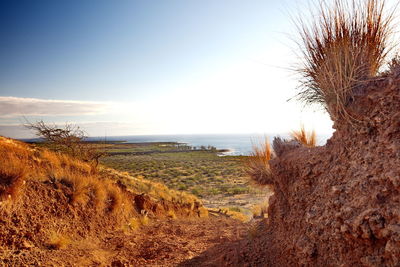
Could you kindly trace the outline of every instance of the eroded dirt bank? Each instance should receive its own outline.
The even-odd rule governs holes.
[[[352,121],[335,121],[336,132],[324,147],[308,148],[287,143],[273,148],[280,153],[270,162],[272,173],[271,185],[276,193],[270,198],[269,219],[260,226],[263,230],[258,237],[252,240],[243,240],[227,247],[219,246],[205,253],[196,260],[215,266],[392,266],[400,266],[400,103],[400,72],[398,67],[393,73],[380,77],[364,86],[352,104],[347,107],[348,114],[354,117]],[[216,259],[217,252],[224,254]],[[242,251],[237,255],[236,250]]]
[[[163,185],[132,177],[126,174],[108,169],[94,170],[86,163],[62,154],[36,148],[14,140],[0,137],[0,233],[0,266],[175,266],[198,255],[217,244],[239,240],[246,234],[247,226],[239,221],[219,215],[207,217],[207,211],[194,196],[171,190]]]

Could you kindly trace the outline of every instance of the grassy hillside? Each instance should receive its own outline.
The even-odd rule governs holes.
[[[198,255],[208,248],[216,245],[222,240],[236,240],[246,233],[246,225],[224,215],[208,217],[208,212],[194,195],[170,189],[164,185],[141,178],[135,178],[128,174],[105,167],[95,168],[89,164],[59,153],[52,152],[45,148],[27,144],[6,138],[0,137],[0,228],[0,262],[8,266],[23,266],[27,265],[42,266],[132,266],[142,266],[151,265],[172,266]]]
[[[194,150],[189,147],[184,147],[180,146],[177,150],[177,143],[142,143],[140,144],[115,144],[106,148],[108,155],[100,161],[105,165],[123,171],[127,172],[133,176],[138,176],[153,181],[161,182],[174,189],[189,192],[199,197],[206,198],[218,195],[223,196],[228,196],[251,193],[260,193],[260,191],[250,186],[243,168],[243,162],[246,157],[238,156],[219,156],[218,151],[214,149],[204,150]]]
[[[206,216],[207,212],[195,196],[185,193],[172,190],[161,184],[132,177],[126,174],[105,168],[98,169],[86,163],[63,154],[52,152],[46,149],[32,146],[10,139],[0,137],[0,152],[2,156],[0,160],[0,210],[2,221],[2,238],[0,238],[0,247],[20,247],[25,234],[30,233],[30,241],[37,246],[49,246],[53,243],[64,242],[60,236],[68,236],[73,239],[79,239],[84,236],[93,234],[92,230],[107,223],[105,229],[130,229],[137,228],[140,224],[156,218],[169,217]],[[75,229],[90,227],[83,233],[78,233]],[[10,230],[14,224],[21,236]],[[18,218],[16,224],[13,218]],[[57,247],[62,245],[53,244]]]

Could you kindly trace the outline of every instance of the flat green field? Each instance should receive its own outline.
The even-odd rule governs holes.
[[[258,189],[251,186],[244,173],[243,166],[244,156],[221,156],[221,153],[212,147],[204,148],[197,150],[183,144],[173,143],[150,143],[130,144],[119,143],[115,144],[108,144],[106,148],[108,155],[101,159],[101,163],[106,166],[119,170],[127,172],[134,176],[140,176],[153,181],[162,182],[171,188],[188,192],[193,193],[207,202],[218,202],[220,207],[223,203],[235,206],[235,202],[231,199],[241,199],[243,203],[239,205],[246,205],[246,201],[242,199],[248,199],[252,202],[256,201],[265,197],[267,191]]]

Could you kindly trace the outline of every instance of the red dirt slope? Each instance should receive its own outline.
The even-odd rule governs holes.
[[[400,83],[400,69],[396,68],[390,73],[371,81],[362,88],[352,104],[345,108],[355,120],[351,121],[335,121],[336,132],[324,147],[309,148],[299,145],[294,147],[292,142],[286,144],[288,149],[280,149],[281,153],[270,162],[272,173],[271,185],[276,193],[270,198],[269,219],[261,225],[263,232],[253,240],[244,240],[227,247],[221,246],[211,249],[200,257],[204,265],[229,266],[400,266]],[[218,262],[214,256],[218,251],[223,254]],[[239,255],[231,251],[236,250],[242,251]]]
[[[192,196],[170,190],[162,185],[137,180],[124,174],[108,170],[102,171],[94,170],[87,164],[66,156],[35,148],[13,140],[0,137],[0,214],[0,265],[11,266],[23,266],[27,265],[42,266],[173,266],[201,253],[210,247],[221,242],[238,239],[245,231],[245,226],[238,221],[227,218],[203,218],[207,213],[200,203]],[[151,187],[150,195],[140,192],[139,188],[145,189]]]

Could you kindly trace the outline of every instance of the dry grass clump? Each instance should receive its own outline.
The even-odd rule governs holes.
[[[119,187],[114,185],[110,182],[108,182],[109,186],[109,188],[107,190],[107,206],[109,211],[113,213],[115,213],[123,209],[125,204],[123,200],[123,196],[124,196],[122,191]]]
[[[324,106],[333,120],[345,118],[351,119],[346,111],[346,107],[356,95],[362,93],[360,86],[369,79],[377,75],[392,47],[389,43],[389,38],[392,33],[393,12],[385,15],[385,0],[344,0],[324,1],[320,0],[317,13],[312,15],[314,19],[310,24],[300,19],[299,31],[301,38],[300,47],[302,51],[303,60],[301,67],[296,70],[304,77],[298,98],[308,104],[318,103]]]
[[[73,173],[80,173],[84,175],[88,175],[92,174],[96,172],[91,165],[78,159],[72,157],[68,155],[56,152],[53,152],[46,149],[40,151],[39,157],[39,165],[38,167],[42,169],[51,171],[55,170],[59,170],[61,169]]]
[[[150,222],[149,218],[145,215],[137,217],[135,217],[130,219],[128,225],[129,229],[131,230],[135,230],[142,226],[145,226],[149,224]]]
[[[308,132],[306,131],[304,126],[301,126],[300,130],[296,131],[292,131],[290,134],[292,138],[305,146],[310,147],[315,147],[317,142],[316,134],[315,130]]]
[[[53,232],[50,236],[49,238],[48,245],[50,249],[54,249],[58,250],[59,249],[63,249],[67,248],[70,243],[71,245],[71,239],[65,235],[55,232]]]
[[[27,170],[27,166],[19,158],[14,155],[4,155],[4,153],[0,159],[0,201],[8,199],[16,199],[19,195],[24,184],[28,173]]]
[[[253,205],[251,209],[253,216],[253,218],[264,218],[268,217],[268,211],[269,203],[268,201],[264,201],[264,202],[257,204]]]
[[[172,210],[168,210],[167,215],[167,217],[173,219],[177,219],[177,217],[174,211]]]
[[[272,179],[272,174],[270,169],[269,160],[273,157],[273,153],[270,145],[267,139],[264,144],[260,146],[253,146],[253,151],[250,155],[245,162],[245,171],[250,178],[254,182],[258,185],[265,185],[272,183],[271,177]]]
[[[198,215],[200,218],[207,218],[209,216],[209,212],[208,212],[207,208],[203,207],[199,207],[198,210],[199,210]]]
[[[70,196],[70,203],[73,205],[86,205],[91,204],[99,211],[108,212],[118,216],[121,215],[123,216],[133,210],[130,197],[118,187],[118,185],[107,179],[101,178],[95,175],[80,173],[76,171],[74,172],[67,169],[58,169],[48,174],[53,182],[57,181],[71,188],[72,193]]]
[[[35,179],[47,180],[53,183],[61,183],[71,188],[69,197],[71,205],[93,205],[99,212],[110,212],[115,215],[119,216],[123,216],[133,210],[131,203],[131,198],[128,196],[112,181],[99,176],[93,169],[92,165],[64,154],[50,151],[46,149],[33,148],[23,143],[10,139],[0,137],[0,152],[2,156],[0,159],[0,200],[11,199],[16,199],[21,193],[26,180],[30,178]]]
[[[28,146],[27,146],[20,142],[5,138],[0,137],[1,146],[0,147],[0,201],[9,199],[13,200],[17,199],[21,192],[23,186],[29,174],[29,170],[30,168],[28,160],[30,152]]]

